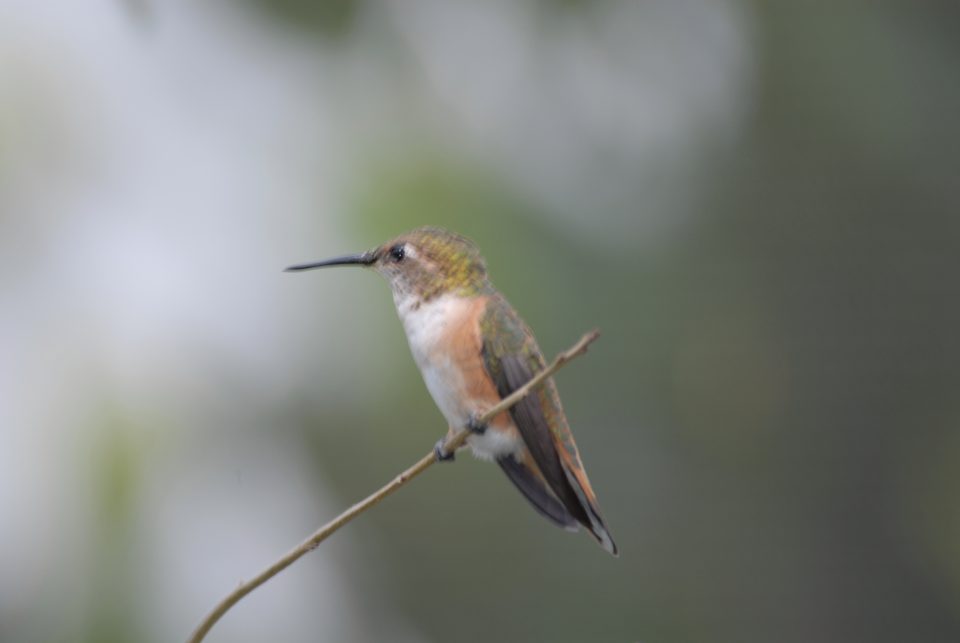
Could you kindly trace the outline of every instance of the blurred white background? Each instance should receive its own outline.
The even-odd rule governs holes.
[[[843,264],[834,276],[822,241],[844,244],[839,256],[874,257],[856,248],[855,211],[877,212],[871,204],[851,204],[851,193],[892,204],[874,180],[947,204],[935,173],[921,172],[923,124],[934,112],[923,101],[862,111],[902,99],[913,68],[930,72],[918,94],[934,86],[957,48],[933,32],[937,19],[839,9],[835,25],[734,1],[564,2],[342,0],[328,5],[130,0],[44,3],[2,0],[0,18],[0,640],[182,640],[219,597],[418,456],[446,429],[413,370],[384,285],[364,274],[283,275],[287,264],[365,249],[416,224],[447,224],[480,240],[494,273],[552,353],[598,323],[608,344],[563,387],[587,462],[626,555],[618,569],[590,547],[540,524],[489,469],[466,463],[356,524],[240,604],[216,627],[210,640],[588,640],[765,640],[786,625],[802,640],[854,640],[871,632],[856,611],[829,614],[832,562],[864,539],[832,519],[824,498],[841,497],[861,465],[841,464],[808,505],[789,501],[793,486],[770,471],[803,473],[787,427],[808,404],[828,414],[804,355],[837,356],[828,331],[810,350],[798,310],[824,310],[830,328],[845,296],[804,299],[804,286],[851,278],[851,292],[865,292]],[[921,572],[904,562],[888,596],[864,599],[873,608],[912,594],[937,614],[909,605],[891,633],[909,631],[915,614],[933,632],[957,632],[956,599],[935,586],[959,587],[956,573]],[[904,551],[874,547],[880,560],[957,560],[955,546],[915,533]],[[877,52],[904,52],[903,75],[872,77]],[[932,380],[905,393],[918,399],[948,378],[919,367]],[[510,592],[544,593],[544,606],[523,608]],[[830,75],[832,60],[830,51],[863,76]],[[819,538],[787,527],[792,519],[828,530]],[[746,611],[758,600],[777,604],[756,622]],[[719,547],[694,538],[707,524],[718,530]],[[483,550],[514,529],[522,535],[496,552]],[[838,173],[850,179],[850,194],[825,187]],[[571,615],[577,604],[604,625]],[[917,327],[946,315],[917,313]],[[810,453],[850,453],[831,443]],[[760,559],[756,585],[744,567]],[[465,623],[474,599],[481,623]],[[861,426],[852,409],[838,425]],[[804,224],[810,211],[822,212],[821,224]],[[847,174],[823,160],[860,167]],[[730,576],[744,577],[720,600]],[[919,347],[910,359],[929,365]]]

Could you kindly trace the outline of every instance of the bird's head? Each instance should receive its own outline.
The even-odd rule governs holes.
[[[377,247],[362,253],[337,257],[321,261],[287,267],[286,271],[300,271],[332,266],[357,265],[372,268],[387,279],[398,302],[410,297],[422,302],[444,294],[467,296],[478,294],[489,287],[485,263],[476,245],[461,235],[436,227],[421,227],[403,234]]]

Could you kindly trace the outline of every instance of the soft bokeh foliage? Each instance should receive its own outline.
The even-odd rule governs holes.
[[[825,5],[695,0],[389,2],[384,0],[42,3],[8,0],[0,5],[0,605],[0,641],[165,641],[182,639],[221,595],[428,450],[445,429],[415,369],[384,283],[360,270],[287,275],[284,265],[364,249],[420,224],[445,225],[479,242],[495,282],[526,318],[549,356],[597,325],[604,335],[587,356],[557,377],[568,415],[622,556],[612,560],[586,537],[555,530],[529,508],[496,468],[461,456],[454,465],[436,468],[245,600],[214,629],[210,641],[943,641],[960,639],[960,401],[960,329],[959,35],[955,3]]]

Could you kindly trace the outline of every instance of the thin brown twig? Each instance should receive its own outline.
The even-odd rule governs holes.
[[[215,606],[205,617],[188,639],[188,643],[198,643],[203,640],[217,621],[234,605],[248,594],[313,549],[335,532],[359,515],[371,508],[432,465],[437,459],[432,451],[376,492],[347,510],[317,530],[308,538],[250,580],[242,583]],[[479,424],[486,424],[497,415],[509,409],[525,397],[533,389],[573,359],[586,351],[588,347],[600,334],[596,329],[587,333],[571,348],[557,355],[552,362],[524,385],[505,398],[478,418]],[[462,446],[470,434],[470,430],[462,430],[445,441],[443,448],[445,452],[452,453]]]

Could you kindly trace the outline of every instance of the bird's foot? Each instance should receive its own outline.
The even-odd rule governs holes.
[[[483,435],[487,429],[487,425],[479,421],[479,415],[475,413],[471,413],[466,424],[466,428],[472,433],[479,435]]]
[[[437,462],[451,462],[455,460],[455,453],[451,452],[447,453],[443,448],[446,439],[442,438],[434,445],[434,453]]]

